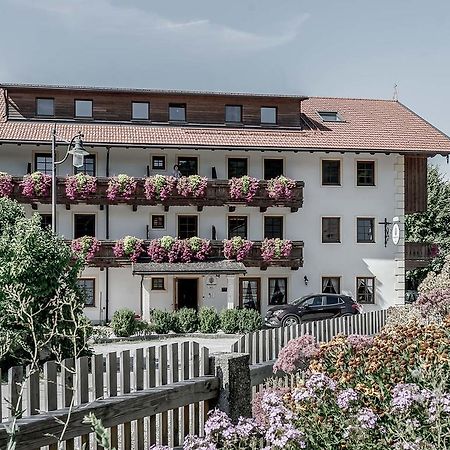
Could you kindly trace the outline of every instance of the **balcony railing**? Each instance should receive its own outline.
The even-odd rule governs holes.
[[[161,204],[168,208],[172,206],[195,206],[200,210],[206,206],[222,206],[227,205],[231,207],[243,205],[258,207],[264,210],[270,206],[289,207],[293,213],[302,207],[304,182],[296,180],[296,185],[293,190],[291,198],[275,200],[269,197],[266,189],[267,181],[261,179],[259,189],[252,201],[238,200],[232,199],[229,191],[228,180],[208,180],[205,197],[185,197],[177,193],[172,195],[167,200],[147,200],[144,191],[145,178],[135,178],[137,185],[135,194],[130,200],[120,199],[111,200],[107,198],[107,193],[109,178],[97,178],[97,191],[86,199],[79,199],[73,200],[67,197],[65,189],[65,177],[57,177],[57,203],[68,205],[81,203],[85,204],[100,205],[127,204],[135,206],[149,206]],[[14,188],[11,197],[19,202],[27,204],[46,203],[51,203],[51,194],[41,197],[31,198],[23,195],[20,185],[22,177],[13,177]]]
[[[302,241],[292,241],[293,246],[290,255],[286,257],[274,259],[270,261],[264,261],[261,255],[261,241],[253,241],[253,246],[247,258],[242,261],[245,266],[250,267],[258,267],[262,270],[272,267],[284,267],[296,270],[303,265],[303,249],[304,245]],[[130,259],[126,257],[116,257],[113,252],[113,248],[116,242],[108,240],[100,241],[101,245],[99,250],[89,265],[96,267],[122,267],[131,265]],[[206,261],[222,260],[225,259],[223,252],[223,245],[222,241],[211,241],[211,252]],[[143,254],[138,262],[143,262],[150,261],[150,258]],[[144,241],[146,247],[150,241]]]
[[[432,259],[438,255],[439,249],[436,244],[432,244],[412,242],[405,242],[405,266],[406,270],[410,270],[418,268],[422,268],[428,266]]]

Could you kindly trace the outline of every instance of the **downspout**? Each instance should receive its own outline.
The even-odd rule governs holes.
[[[141,320],[143,317],[143,285],[144,277],[145,276],[141,275],[140,290],[140,314]]]
[[[109,267],[106,267],[105,280],[106,285],[105,292],[105,319],[107,323],[109,319]],[[105,230],[105,239],[108,240],[110,239],[110,231],[109,222],[110,220],[109,207],[108,203],[105,207],[105,217],[106,221]],[[110,149],[111,148],[107,147],[106,162],[106,177],[109,177],[110,171]]]

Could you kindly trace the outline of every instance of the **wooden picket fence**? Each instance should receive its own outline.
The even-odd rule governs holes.
[[[83,417],[93,411],[109,429],[111,444],[116,449],[147,449],[154,444],[164,444],[173,447],[180,445],[188,433],[202,434],[208,407],[208,399],[218,397],[218,383],[204,376],[209,373],[209,350],[195,342],[186,342],[137,349],[131,353],[125,349],[118,356],[115,352],[65,360],[60,365],[53,361],[45,363],[42,371],[31,373],[29,368],[13,367],[8,371],[7,382],[2,384],[0,391],[1,398],[6,398],[0,415],[5,425],[10,425],[14,414],[23,410],[22,418],[18,422],[19,427],[16,450],[41,448],[48,445],[48,450],[56,450],[58,439],[63,434],[64,422],[68,424],[62,439],[65,449],[81,449],[84,443],[86,449],[98,447],[88,426],[81,424]],[[6,449],[8,436],[5,428],[0,423],[0,449]],[[54,436],[43,436],[43,429]],[[192,384],[188,380],[196,380]]]
[[[376,311],[330,319],[305,323],[288,327],[283,327],[272,329],[267,329],[243,335],[238,341],[231,346],[231,352],[250,353],[250,364],[256,364],[276,359],[281,349],[291,340],[306,334],[314,336],[318,342],[328,342],[334,337],[339,334],[356,334],[373,335],[379,333],[386,322],[387,316],[387,310]]]

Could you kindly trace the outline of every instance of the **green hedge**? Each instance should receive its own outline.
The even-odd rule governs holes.
[[[137,322],[134,311],[124,308],[114,312],[111,322],[111,327],[115,335],[119,337],[128,337],[132,335],[136,332],[137,326]]]

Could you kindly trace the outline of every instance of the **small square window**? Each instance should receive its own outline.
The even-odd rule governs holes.
[[[276,124],[277,122],[277,108],[275,107],[261,107],[261,112],[260,110],[261,118],[261,124]]]
[[[75,117],[86,118],[91,118],[93,115],[93,104],[92,100],[75,100]]]
[[[45,229],[51,228],[52,224],[52,215],[50,214],[40,214],[41,218],[41,226],[44,230]]]
[[[198,161],[197,157],[183,157],[181,156],[177,158],[177,163],[179,170],[183,176],[197,175],[198,173]]]
[[[164,279],[163,277],[159,277],[157,278],[152,278],[152,285],[151,289],[154,290],[165,290],[165,286]]]
[[[84,163],[82,167],[75,167],[74,170],[75,174],[82,173],[86,175],[95,176],[96,172],[96,157],[93,153],[84,157]]]
[[[132,102],[132,119],[135,120],[148,120],[149,118],[149,103],[147,102]]]
[[[228,178],[230,179],[234,177],[238,177],[238,178],[248,174],[248,162],[247,158],[228,158]]]
[[[84,236],[88,236],[95,237],[95,214],[74,214],[74,239],[76,239]]]
[[[322,293],[336,294],[340,294],[340,277],[322,277]]]
[[[327,186],[341,186],[341,164],[340,160],[322,160],[322,185]]]
[[[152,169],[155,170],[165,170],[166,166],[166,163],[165,156],[152,156]]]
[[[356,286],[357,302],[363,304],[363,303],[368,304],[375,304],[375,277],[356,277]]]
[[[164,229],[165,227],[165,216],[163,215],[152,215],[152,229]]]
[[[178,218],[178,237],[181,239],[185,239],[193,237],[198,236],[198,216],[180,215]]]
[[[357,218],[357,243],[375,243],[374,226],[374,218]]]
[[[84,298],[84,302],[86,307],[94,307],[95,305],[95,279],[86,278],[86,279],[82,278],[84,279],[78,279],[77,281],[77,285],[80,289],[82,293]]]
[[[269,282],[269,294],[268,305],[279,305],[287,303],[287,278],[269,278],[268,282]]]
[[[375,186],[375,161],[357,161],[357,186]]]
[[[269,238],[267,239],[276,238],[283,239],[283,216],[269,216],[264,218],[264,238]]]
[[[36,153],[35,156],[35,171],[38,171],[44,174],[51,175],[52,175],[52,158],[51,154],[47,153]]]
[[[283,175],[283,159],[271,159],[268,158],[264,159],[264,180],[269,180],[277,177]]]
[[[233,216],[228,218],[228,239],[238,236],[244,238],[242,239],[247,239],[247,216]]]
[[[36,111],[38,116],[54,116],[54,99],[50,98],[37,98],[36,101]]]
[[[323,217],[322,220],[322,243],[340,243],[340,218],[336,217]]]
[[[318,112],[319,116],[321,117],[322,121],[327,122],[341,122],[343,121],[341,117],[338,112],[330,111],[324,111],[322,112]]]
[[[225,108],[225,122],[232,123],[241,123],[242,121],[242,106],[238,105],[226,105]]]
[[[170,104],[169,107],[169,121],[173,121],[184,122],[186,121],[186,105],[184,104]]]

